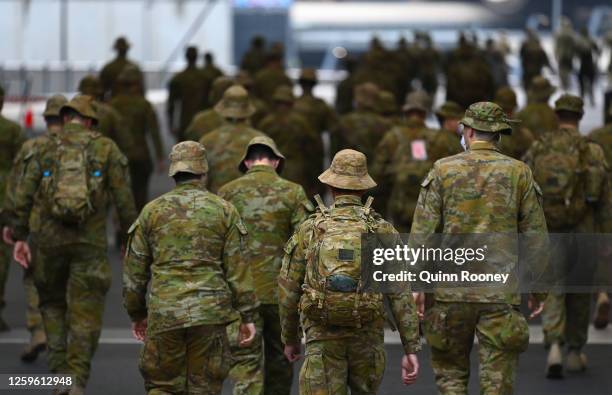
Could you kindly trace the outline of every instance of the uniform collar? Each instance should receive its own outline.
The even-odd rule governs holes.
[[[267,173],[276,174],[276,170],[271,166],[267,165],[259,164],[251,167],[246,173],[247,174],[258,172],[263,172]]]
[[[204,180],[200,180],[196,179],[195,180],[191,180],[183,182],[180,183],[176,185],[174,189],[176,190],[180,190],[195,189],[205,190],[205,185],[203,181]]]
[[[479,150],[490,150],[499,151],[499,149],[496,144],[490,142],[482,141],[476,141],[471,143],[470,147],[470,151]]]
[[[580,135],[579,131],[578,131],[577,127],[569,125],[565,125],[561,127],[558,129],[562,132],[571,133],[569,134],[576,135]]]
[[[76,133],[83,132],[87,130],[84,126],[78,123],[68,123],[64,125],[63,130],[66,134],[72,133]]]
[[[350,206],[362,206],[363,204],[361,198],[361,197],[354,195],[340,195],[335,198],[334,205],[335,207]]]
[[[409,117],[411,118],[406,118],[404,122],[404,125],[409,128],[422,128],[426,127],[426,126],[425,122],[421,119],[413,117]]]

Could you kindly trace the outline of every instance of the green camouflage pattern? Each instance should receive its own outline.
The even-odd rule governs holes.
[[[240,177],[241,173],[238,169],[240,159],[243,154],[246,147],[253,137],[265,135],[264,133],[254,129],[246,122],[228,122],[225,124],[200,138],[200,143],[206,148],[208,161],[210,170],[207,176],[206,186],[211,192],[216,193],[220,187],[233,180]]]
[[[470,374],[470,354],[473,347],[475,334],[478,339],[480,394],[514,394],[514,386],[519,354],[527,349],[529,337],[528,325],[524,316],[515,308],[506,304],[484,303],[449,303],[436,300],[434,305],[425,312],[424,333],[431,350],[431,358],[437,387],[439,394],[467,394]]]
[[[201,325],[225,324],[236,319],[236,310],[240,313],[243,322],[253,322],[258,303],[252,288],[250,267],[246,264],[244,255],[247,231],[233,205],[204,189],[201,181],[196,180],[178,184],[173,190],[147,204],[129,230],[128,248],[124,264],[123,283],[124,305],[132,321],[148,320],[147,333],[155,333]],[[146,298],[149,282],[150,288],[148,300]]]
[[[460,122],[465,125],[482,132],[490,132],[494,133],[498,132],[504,134],[511,134],[512,130],[512,120],[508,119],[502,108],[497,104],[490,102],[478,102],[469,106]]]
[[[474,141],[468,151],[437,161],[423,182],[412,224],[411,233],[417,235],[429,235],[437,232],[470,234],[475,233],[546,233],[547,229],[543,211],[539,198],[540,193],[529,168],[526,164],[501,154],[492,142]],[[520,304],[520,295],[512,292],[502,293],[493,289],[480,289],[475,287],[468,289],[437,288],[434,293],[436,301],[453,302],[496,303],[507,303],[516,305]]]
[[[171,177],[180,172],[185,172],[200,175],[206,174],[208,171],[208,166],[205,148],[199,143],[191,141],[186,141],[177,144],[173,147],[169,156],[170,162],[169,173],[167,174]]]
[[[141,353],[139,363],[139,369],[144,379],[147,394],[221,394],[223,383],[228,374],[231,360],[230,349],[224,325],[199,325],[147,335]]]
[[[124,57],[119,56],[105,65],[100,72],[99,77],[103,90],[103,96],[107,99],[109,99],[118,93],[119,87],[119,77],[123,70],[128,67],[137,69],[138,75],[137,83],[139,83],[141,92],[144,92],[144,75],[136,63]]]
[[[500,143],[498,144],[500,152],[513,158],[519,160],[521,160],[536,139],[529,129],[515,124],[511,135],[507,136],[502,136]]]
[[[458,103],[451,101],[445,101],[436,111],[436,115],[440,117],[454,119],[460,119],[463,117],[464,111]]]
[[[526,128],[531,131],[536,139],[540,138],[545,133],[557,130],[558,126],[558,119],[553,109],[545,102],[535,102],[530,103],[516,114],[516,118],[521,121],[521,126]]]
[[[263,358],[263,321],[260,315],[256,313],[255,320],[256,333],[252,344],[246,347],[240,347],[238,341],[240,321],[237,320],[229,324],[226,329],[229,340],[231,353],[231,366],[228,377],[233,383],[233,395],[259,395],[264,393],[264,368],[268,364]]]
[[[359,109],[345,115],[341,116],[336,127],[331,134],[331,152],[334,153],[344,148],[351,148],[363,152],[368,159],[372,160],[375,156],[375,149],[385,134],[393,126],[390,122],[372,110],[361,110]]]
[[[584,114],[584,101],[579,97],[574,95],[568,94],[564,94],[556,100],[554,110],[557,111],[567,111],[575,113],[582,115]]]
[[[209,109],[197,113],[193,118],[187,127],[184,133],[184,140],[198,141],[205,135],[220,127],[225,123],[225,119],[213,109]]]
[[[287,76],[282,68],[278,68],[274,66],[267,66],[254,75],[252,91],[254,95],[270,105],[272,104],[272,96],[278,87],[286,85],[287,86],[293,86],[291,79]]]
[[[299,225],[314,209],[301,186],[278,176],[272,167],[264,165],[256,165],[247,171],[245,175],[221,187],[218,192],[219,196],[233,204],[237,209],[246,226],[249,235],[247,243],[248,254],[245,254],[245,259],[251,269],[256,296],[261,303],[268,304],[278,304],[277,279],[284,253],[284,245]]]
[[[588,136],[590,140],[600,145],[603,149],[608,166],[612,166],[612,123],[606,125],[601,128],[591,131]]]
[[[368,173],[367,160],[366,156],[361,152],[349,149],[344,149],[334,155],[330,167],[317,178],[323,183],[339,189],[356,190],[369,190],[377,185]]]
[[[105,103],[94,99],[92,105],[97,114],[98,120],[97,125],[95,125],[93,129],[99,132],[104,136],[109,138],[115,142],[123,153],[126,154],[132,151],[133,139],[127,124],[123,119],[120,113],[116,109]]]
[[[185,139],[184,133],[194,116],[205,107],[208,100],[208,93],[210,84],[203,72],[194,65],[188,65],[184,70],[178,73],[172,78],[168,84],[168,97],[166,111],[170,128],[175,134],[177,138],[181,141]]]

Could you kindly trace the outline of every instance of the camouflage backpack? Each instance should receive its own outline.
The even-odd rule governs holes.
[[[317,194],[316,199],[320,211],[315,218],[314,233],[307,254],[306,274],[300,306],[300,311],[310,320],[325,325],[348,327],[360,327],[364,324],[384,315],[383,295],[379,293],[367,293],[363,291],[363,283],[361,277],[361,241],[362,233],[376,233],[376,223],[370,212],[373,199],[370,197],[365,205],[359,208],[360,212],[358,216],[342,210],[327,209]]]
[[[549,229],[565,229],[577,225],[584,215],[587,207],[585,194],[587,170],[586,158],[588,147],[586,141],[581,137],[577,142],[575,137],[568,134],[557,134],[548,139],[548,144],[540,144],[538,151],[534,153],[533,174],[535,180],[542,189],[543,199],[543,208]]]
[[[61,140],[59,136],[55,136],[52,141],[55,143],[52,169],[43,171],[43,178],[49,180],[44,189],[52,216],[63,223],[70,224],[81,224],[95,212],[91,199],[92,193],[90,189],[90,177],[100,177],[99,169],[90,174],[88,155],[87,151],[90,140],[86,143]]]

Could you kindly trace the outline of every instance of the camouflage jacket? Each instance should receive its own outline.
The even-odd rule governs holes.
[[[5,194],[10,173],[16,156],[24,140],[24,136],[19,125],[7,119],[0,115],[0,145],[1,149],[0,158],[0,226],[4,225],[8,219],[3,207],[6,205],[5,200]]]
[[[278,304],[278,287],[277,278],[280,270],[284,246],[299,224],[305,220],[309,213],[314,210],[302,187],[278,176],[273,167],[262,165],[257,165],[249,169],[245,175],[223,186],[218,192],[219,196],[233,204],[237,209],[248,230],[248,246],[245,258],[251,269],[255,291],[259,302],[267,304]]]
[[[309,123],[312,129],[321,134],[326,131],[332,131],[337,120],[334,112],[323,100],[311,95],[303,95],[296,100],[294,107],[295,111],[301,114]]]
[[[113,140],[125,155],[133,149],[133,143],[131,134],[127,124],[124,121],[120,113],[108,104],[98,101],[94,101],[92,105],[98,116],[98,123],[95,129],[103,135]]]
[[[14,201],[16,218],[15,231],[15,239],[24,240],[30,235],[41,246],[56,246],[80,243],[106,248],[106,224],[108,207],[112,201],[117,209],[122,229],[127,229],[136,216],[133,196],[130,187],[130,179],[127,160],[113,141],[95,132],[90,131],[77,124],[64,125],[64,130],[59,137],[43,136],[35,144],[31,144],[29,153],[24,152],[22,167],[23,173],[16,185]],[[69,226],[57,221],[50,213],[47,190],[51,184],[51,176],[44,176],[54,165],[55,152],[58,138],[70,141],[88,142],[87,155],[92,171],[100,172],[100,176],[89,178],[92,204],[96,211],[82,224]],[[40,213],[40,227],[35,234],[29,225],[32,212]]]
[[[367,111],[357,110],[341,117],[336,128],[331,135],[331,152],[334,153],[342,149],[347,148],[358,150],[364,153],[370,162],[373,158],[375,149],[385,134],[392,126],[385,118],[373,112]]]
[[[612,124],[608,124],[603,127],[592,131],[589,135],[590,140],[600,145],[605,153],[606,160],[609,166],[612,166]]]
[[[121,93],[111,100],[110,105],[116,109],[121,115],[124,121],[132,139],[132,148],[126,154],[130,161],[142,161],[152,163],[152,156],[148,147],[147,138],[151,138],[155,152],[155,158],[157,161],[164,159],[163,148],[157,116],[153,107],[145,98],[139,95]]]
[[[268,115],[257,127],[274,140],[278,148],[287,158],[283,172],[284,177],[303,186],[309,197],[320,192],[320,183],[316,180],[322,170],[323,162],[323,144],[319,134],[313,129],[303,116],[293,111],[285,113],[275,113]]]
[[[254,75],[264,67],[266,62],[266,55],[265,50],[256,48],[252,48],[244,54],[241,61],[240,66],[240,70],[245,70],[249,72],[249,74]]]
[[[500,152],[515,159],[521,160],[522,158],[535,140],[534,136],[529,129],[521,126],[514,126],[513,129],[512,134],[508,136],[506,135],[502,136],[499,145]]]
[[[270,67],[266,67],[255,74],[253,84],[253,94],[267,103],[271,104],[272,100],[272,96],[278,87],[286,85],[287,86],[293,86],[292,82],[282,69],[279,69]]]
[[[198,180],[177,185],[173,190],[147,204],[129,231],[129,238],[123,275],[123,293],[124,305],[133,322],[148,318],[148,332],[153,333],[199,325],[224,324],[236,320],[236,311],[240,313],[243,322],[252,322],[258,305],[252,286],[250,269],[243,257],[245,239],[247,232],[234,206],[204,189]],[[145,297],[150,282],[150,292],[148,302]]]
[[[536,139],[540,137],[544,134],[558,129],[558,119],[553,109],[548,106],[548,104],[539,102],[535,102],[529,104],[523,109],[517,113],[516,117],[521,121],[521,126],[530,130]]]
[[[208,81],[202,71],[195,67],[188,66],[185,70],[175,75],[170,81],[168,87],[167,114],[168,118],[168,122],[172,131],[177,131],[179,140],[183,140],[185,131],[196,113],[206,107],[209,85]]]
[[[132,61],[126,58],[117,57],[105,65],[102,69],[99,76],[102,85],[105,98],[109,99],[116,93],[118,77],[125,67],[130,66],[136,67],[141,74],[142,92],[144,92],[144,77],[138,65]]]
[[[209,167],[209,171],[207,177],[207,187],[211,192],[216,193],[221,186],[241,176],[241,174],[238,168],[239,162],[249,142],[253,137],[260,136],[265,134],[257,130],[253,129],[246,123],[227,123],[202,137],[200,143],[206,148]]]
[[[546,224],[540,200],[541,193],[527,165],[500,153],[494,144],[478,141],[473,143],[468,151],[437,161],[427,177],[423,182],[411,229],[411,235],[425,236],[438,232],[446,234],[473,234],[477,233],[500,234],[527,233],[547,234]],[[520,305],[520,294],[511,292],[502,294],[494,289],[471,288],[467,289],[439,288],[435,290],[435,300],[452,302],[505,303]]]
[[[349,338],[355,336],[362,336],[371,334],[374,338],[380,335],[380,341],[383,341],[383,335],[384,319],[375,321],[358,329],[316,325],[305,317],[300,317],[299,306],[303,286],[307,268],[306,251],[312,248],[311,241],[314,234],[314,224],[321,212],[317,211],[298,228],[285,247],[285,256],[279,277],[279,308],[282,332],[281,339],[284,344],[298,344],[300,337],[299,330],[300,324],[305,333],[306,342],[327,339]],[[398,328],[402,343],[406,353],[414,353],[420,349],[420,344],[415,304],[410,292],[387,295],[395,322]],[[331,210],[339,210],[345,215],[361,215],[362,200],[356,196],[344,195],[338,196]],[[377,224],[377,233],[397,233],[392,225],[383,220],[379,215],[374,213]]]
[[[207,110],[201,111],[195,114],[185,131],[183,136],[185,140],[199,141],[203,136],[222,126],[225,122],[224,118],[217,113],[214,109],[209,109]]]

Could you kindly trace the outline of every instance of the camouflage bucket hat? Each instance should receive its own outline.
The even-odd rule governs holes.
[[[377,185],[368,173],[367,162],[366,156],[361,152],[349,149],[345,149],[336,153],[329,168],[322,173],[318,178],[321,182],[336,188],[351,190],[365,190],[373,188]]]
[[[317,74],[315,70],[311,68],[304,68],[306,69],[302,69],[301,74],[299,78],[300,81],[309,82],[314,82],[316,83],[318,81],[317,76]]]
[[[92,119],[95,122],[99,121],[97,115],[92,105],[93,98],[91,96],[82,94],[78,94],[60,108],[60,114],[63,114],[66,109],[71,109],[79,113],[81,116]]]
[[[68,103],[68,100],[63,95],[57,94],[52,96],[47,100],[45,109],[43,113],[43,117],[60,117],[60,111],[64,105]]]
[[[117,38],[114,44],[113,48],[116,49],[129,49],[130,47],[130,45],[128,41],[124,36]]]
[[[208,164],[206,155],[206,151],[203,145],[194,141],[186,141],[174,145],[169,156],[170,161],[171,161],[168,175],[171,177],[180,172],[185,172],[200,175],[208,173]]]
[[[382,114],[393,114],[398,112],[398,107],[396,102],[395,97],[392,92],[386,91],[380,91],[379,94],[378,104],[379,110]]]
[[[555,106],[554,111],[566,111],[576,113],[582,116],[584,113],[584,101],[579,97],[574,95],[568,94],[564,94],[555,101]]]
[[[510,87],[506,86],[499,88],[496,92],[494,102],[500,106],[506,113],[511,112],[515,110],[518,104],[516,94]]]
[[[278,87],[275,91],[273,96],[272,99],[277,102],[288,103],[293,103],[295,99],[292,88],[286,85],[285,85]]]
[[[406,96],[405,103],[402,109],[404,112],[413,111],[418,111],[429,112],[431,105],[431,98],[426,92],[422,90],[418,90],[410,93]]]
[[[255,108],[249,99],[248,93],[241,85],[233,85],[225,91],[221,100],[215,105],[214,110],[220,115],[225,118],[241,119],[248,118],[254,114],[256,110]]]
[[[214,80],[209,94],[209,102],[215,104],[219,103],[222,98],[225,91],[230,88],[234,84],[234,80],[232,78],[225,76],[220,76]],[[244,85],[239,82],[238,81],[238,85],[242,85],[246,87],[248,85]]]
[[[250,140],[240,160],[238,168],[240,172],[244,173],[248,170],[244,162],[248,155],[250,148],[257,145],[261,145],[267,147],[280,159],[279,164],[276,170],[279,175],[282,171],[283,167],[284,167],[285,157],[280,151],[277,147],[275,141],[269,137],[265,136],[257,136]]]
[[[377,103],[378,99],[379,89],[376,84],[368,82],[356,86],[354,91],[355,101],[357,106],[373,110],[377,110]]]
[[[102,88],[100,80],[96,77],[92,75],[87,75],[80,80],[78,88],[79,92],[88,95],[96,97],[102,94]]]
[[[447,101],[440,106],[436,111],[435,114],[440,117],[447,119],[460,119],[463,117],[464,111],[459,104],[453,101]]]
[[[537,100],[547,100],[555,92],[556,88],[550,83],[548,79],[542,76],[537,76],[532,79],[530,88],[528,90],[528,95],[533,98]]]
[[[478,131],[485,132],[508,134],[512,134],[512,128],[511,123],[515,123],[516,121],[507,118],[502,108],[497,104],[490,102],[479,102],[473,104],[466,110],[464,115],[460,122],[462,124]]]

